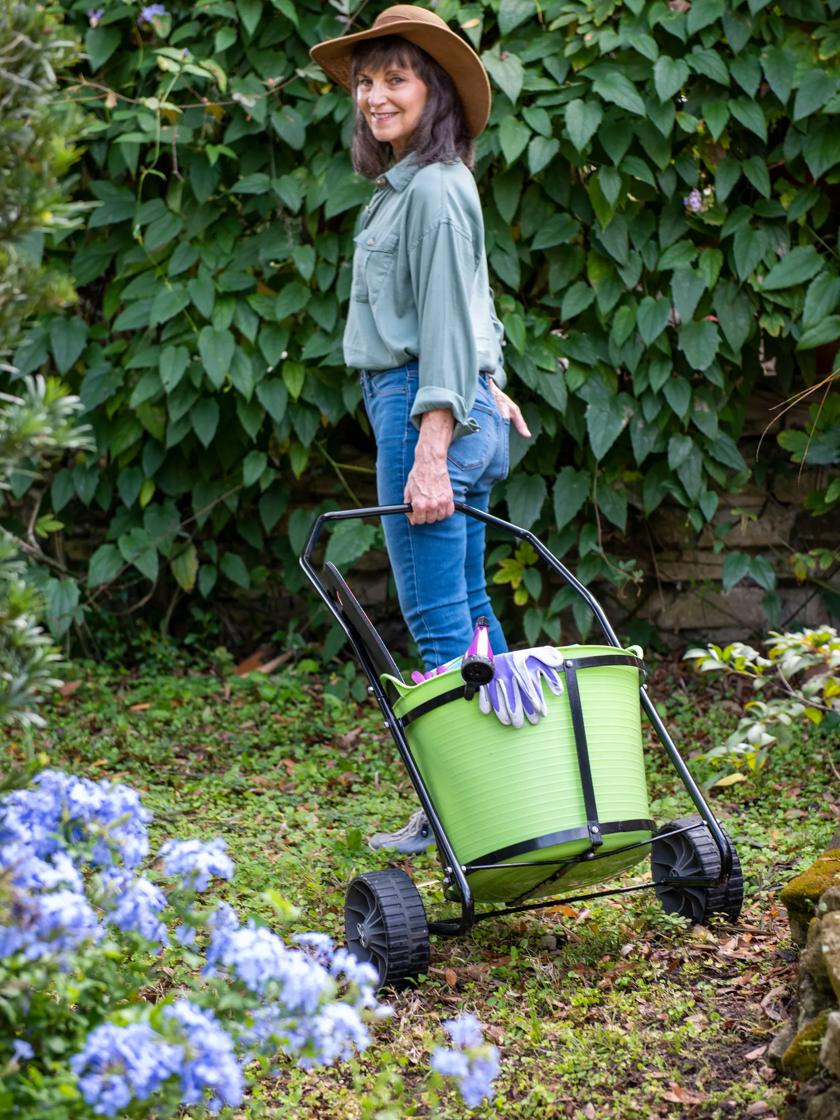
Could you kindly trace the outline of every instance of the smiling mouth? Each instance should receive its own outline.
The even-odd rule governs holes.
[[[372,120],[380,123],[395,119],[396,113],[375,113],[371,112],[371,118]]]

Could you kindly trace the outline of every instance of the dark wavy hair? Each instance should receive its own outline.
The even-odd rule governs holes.
[[[460,158],[471,169],[474,164],[474,145],[465,121],[462,105],[449,74],[424,50],[400,36],[386,36],[359,43],[353,50],[351,75],[355,117],[351,148],[353,167],[359,173],[369,178],[377,178],[391,165],[393,157],[391,145],[375,139],[356,102],[356,91],[359,73],[367,69],[377,70],[392,65],[410,68],[428,87],[428,97],[422,115],[406,149],[406,155],[412,153],[420,167],[437,162],[451,163]]]

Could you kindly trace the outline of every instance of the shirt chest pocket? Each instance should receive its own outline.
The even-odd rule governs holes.
[[[355,246],[353,268],[352,298],[357,301],[375,304],[386,286],[392,282],[392,274],[396,259],[400,236],[396,233],[380,234],[365,230],[354,237]]]

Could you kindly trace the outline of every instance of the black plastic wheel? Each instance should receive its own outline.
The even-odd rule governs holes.
[[[357,959],[371,963],[378,971],[379,987],[398,987],[406,985],[428,970],[430,952],[428,923],[420,895],[408,875],[398,868],[360,874],[348,885],[345,902],[345,926],[348,948]]]
[[[732,856],[732,869],[728,882],[719,886],[695,886],[678,883],[679,879],[705,879],[716,880],[720,873],[721,862],[718,848],[706,825],[699,816],[669,821],[659,829],[652,842],[651,853],[652,874],[656,894],[666,913],[674,913],[689,919],[696,924],[702,924],[717,916],[735,922],[740,914],[743,901],[743,878],[739,858],[724,829],[723,834]],[[663,835],[674,831],[672,836]]]

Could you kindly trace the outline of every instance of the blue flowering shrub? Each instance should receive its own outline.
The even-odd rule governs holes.
[[[346,1060],[369,1046],[371,1025],[390,1013],[375,995],[376,973],[322,933],[298,934],[291,945],[252,919],[243,922],[229,903],[202,900],[213,879],[231,880],[235,868],[222,840],[168,840],[151,862],[148,829],[151,817],[136,791],[122,784],[79,778],[57,770],[42,770],[28,786],[0,793],[0,1115],[69,1120],[94,1116],[165,1117],[240,1105],[249,1079],[272,1071],[284,1057],[308,1069]],[[453,1046],[436,1050],[431,1063],[437,1074],[453,1079],[469,1108],[491,1095],[499,1061],[495,1047],[485,1045],[479,1022],[470,1015],[445,1025]]]

